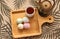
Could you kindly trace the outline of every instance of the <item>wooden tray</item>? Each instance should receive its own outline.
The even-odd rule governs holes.
[[[27,15],[25,15],[25,10],[19,10],[17,11],[11,11],[11,23],[12,27],[11,25],[12,29],[12,33],[14,38],[18,38],[31,36],[40,35],[42,32],[41,27],[43,23],[47,22],[52,23],[53,21],[53,17],[51,16],[47,16],[49,17],[44,18],[40,16],[39,15],[37,10],[35,10],[35,12],[34,17],[30,18],[28,19],[30,19],[30,23],[31,25],[30,29],[25,30],[27,29],[21,30],[20,31],[17,27],[17,23],[16,22],[17,18],[20,18],[21,16],[21,18]]]

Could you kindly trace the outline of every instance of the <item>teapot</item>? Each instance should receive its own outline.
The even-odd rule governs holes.
[[[41,2],[41,0],[38,1],[36,1],[36,2],[38,6],[37,8],[40,16],[45,17],[49,16],[51,13],[51,12],[55,5],[55,0],[52,1],[54,2],[52,6],[52,4],[49,0],[45,0]]]

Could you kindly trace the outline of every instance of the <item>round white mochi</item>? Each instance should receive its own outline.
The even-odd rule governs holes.
[[[23,24],[18,24],[18,29],[23,29]]]
[[[18,18],[17,21],[18,25],[19,24],[23,22],[22,18]]]

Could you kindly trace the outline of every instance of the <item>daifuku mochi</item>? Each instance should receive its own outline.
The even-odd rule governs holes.
[[[25,29],[29,29],[30,28],[30,24],[28,23],[24,23],[24,27]]]
[[[18,25],[19,24],[23,22],[22,18],[18,18],[17,21]]]
[[[18,24],[18,29],[23,29],[23,24]]]
[[[29,18],[27,17],[23,17],[23,22],[29,22]]]

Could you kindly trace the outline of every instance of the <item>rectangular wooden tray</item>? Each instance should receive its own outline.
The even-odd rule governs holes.
[[[25,30],[27,29],[21,30],[19,30],[17,26],[16,20],[18,19],[16,18],[22,18],[27,15],[25,15],[25,10],[19,10],[17,11],[12,11],[11,14],[11,24],[13,37],[16,38],[26,37],[31,36],[40,35],[41,33],[38,21],[37,17],[38,18],[36,13],[38,12],[36,10],[34,16],[35,17],[29,18],[30,19],[30,23],[31,25],[30,29]]]

